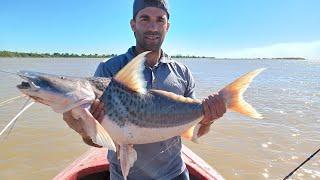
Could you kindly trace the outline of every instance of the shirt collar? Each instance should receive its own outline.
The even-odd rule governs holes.
[[[163,52],[163,49],[162,52],[161,50],[162,54],[159,60],[159,63],[171,63],[175,61],[170,57],[170,56]],[[134,58],[134,57],[138,55],[138,52],[136,52],[135,47],[136,46],[133,46],[129,48],[126,54],[127,58],[130,60]]]

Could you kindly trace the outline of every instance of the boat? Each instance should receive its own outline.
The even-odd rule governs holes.
[[[72,163],[58,174],[53,180],[89,180],[96,179],[94,180],[105,179],[109,179],[109,172],[108,170],[109,166],[108,162],[106,158],[107,149],[103,148],[90,148],[89,150],[79,157]],[[189,172],[191,180],[223,180],[224,178],[213,168],[209,165],[202,159],[184,145],[182,147],[182,156],[185,163]]]

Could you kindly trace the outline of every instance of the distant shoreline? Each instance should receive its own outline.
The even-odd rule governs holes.
[[[24,58],[108,58],[113,57],[118,55],[114,54],[100,54],[102,55],[96,54],[81,54],[81,55],[73,53],[34,53],[17,52],[7,51],[0,51],[0,57],[15,58],[19,57]]]
[[[215,60],[307,60],[307,59],[299,57],[285,57],[281,58],[215,58]]]
[[[116,54],[81,54],[81,55],[73,53],[30,53],[20,52],[4,51],[0,51],[0,58],[111,58],[118,55]],[[285,57],[265,58],[220,58],[203,56],[185,55],[173,55],[172,58],[178,58],[176,59],[185,58],[183,59],[190,58],[201,58],[219,60],[306,60],[305,58],[301,57]]]

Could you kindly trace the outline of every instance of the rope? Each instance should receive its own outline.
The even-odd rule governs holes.
[[[27,109],[35,103],[36,102],[32,102],[30,103],[24,107],[23,108],[16,116],[12,119],[0,133],[0,137],[14,122],[15,124],[15,122],[20,115]]]
[[[2,106],[6,104],[10,103],[14,100],[24,97],[27,97],[24,95],[19,95],[21,96],[17,96],[9,99],[2,102],[0,102],[0,106]]]

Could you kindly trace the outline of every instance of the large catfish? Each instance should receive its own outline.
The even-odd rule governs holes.
[[[161,141],[180,135],[194,141],[198,138],[199,123],[203,117],[203,106],[201,101],[185,97],[161,90],[152,89],[147,91],[142,76],[142,71],[144,67],[145,55],[149,52],[144,52],[132,60],[112,78],[90,77],[92,78],[77,78],[26,71],[19,72],[19,76],[27,81],[17,86],[21,92],[41,103],[49,106],[56,112],[63,113],[71,110],[73,117],[82,122],[83,128],[90,137],[94,143],[118,152],[123,176],[126,178],[130,169],[134,164],[137,158],[137,154],[132,145],[149,143]],[[259,69],[242,76],[218,92],[223,98],[227,108],[253,118],[261,119],[262,117],[251,105],[244,101],[242,95],[252,81],[263,69]],[[105,115],[100,125],[89,111],[90,106],[97,97],[105,104]]]

